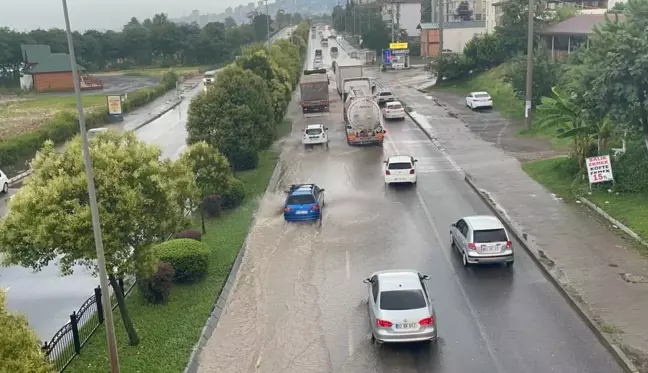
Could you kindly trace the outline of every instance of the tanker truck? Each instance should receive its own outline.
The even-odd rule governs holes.
[[[370,93],[360,89],[350,91],[345,103],[344,114],[347,142],[350,145],[376,144],[382,146],[385,134],[386,133],[381,123],[381,111],[378,105]]]

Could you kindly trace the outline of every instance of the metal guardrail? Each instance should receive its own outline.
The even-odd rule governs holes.
[[[104,312],[102,300],[101,290],[98,285],[94,290],[94,294],[85,301],[77,311],[73,312],[70,316],[70,321],[58,330],[50,340],[43,343],[42,348],[48,362],[60,373],[65,370],[76,356],[80,354],[81,350],[92,336],[103,323],[104,319]],[[128,285],[128,289],[124,291],[125,287],[123,279],[119,279],[119,284],[125,298],[135,286],[135,281]],[[117,307],[117,304],[113,304],[111,311]]]

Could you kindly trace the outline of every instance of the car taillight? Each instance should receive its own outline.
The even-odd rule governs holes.
[[[385,173],[385,175],[390,175],[391,174],[389,170],[386,170]]]
[[[289,207],[285,207],[284,210],[284,211],[288,212],[293,210]]]
[[[319,210],[320,208],[319,204],[317,204],[313,206],[312,209],[313,210]]]
[[[388,328],[393,326],[392,322],[386,320],[376,319],[376,325],[379,327],[384,328]]]
[[[507,241],[506,244],[506,245],[508,248],[512,247],[512,243],[511,241]]]
[[[411,169],[409,173],[413,175],[414,173],[415,175],[415,170],[413,169]]]
[[[421,326],[434,325],[434,318],[432,317],[426,317],[428,318],[421,319],[419,322],[419,323]]]
[[[468,248],[474,250],[476,250],[476,245],[473,243],[468,243]]]

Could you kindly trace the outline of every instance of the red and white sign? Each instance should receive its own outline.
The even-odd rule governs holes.
[[[592,184],[603,182],[614,181],[611,163],[609,154],[604,156],[599,156],[587,158],[586,161],[589,183]]]

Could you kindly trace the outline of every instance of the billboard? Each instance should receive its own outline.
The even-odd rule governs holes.
[[[408,43],[406,42],[402,42],[400,43],[390,43],[389,46],[390,49],[408,49]]]

